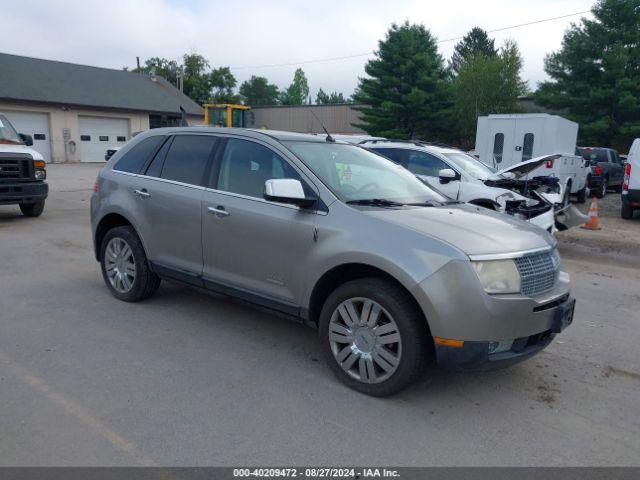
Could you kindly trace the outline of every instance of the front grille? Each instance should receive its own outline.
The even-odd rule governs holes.
[[[0,180],[28,179],[31,175],[30,166],[31,161],[24,159],[14,159],[0,158]]]
[[[559,267],[559,261],[556,250],[528,255],[515,259],[516,264],[521,277],[521,293],[528,296],[535,296],[550,291],[553,287],[555,283]]]

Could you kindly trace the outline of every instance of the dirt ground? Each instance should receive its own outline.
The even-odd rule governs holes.
[[[621,197],[619,193],[610,192],[604,199],[597,199],[599,218],[600,230],[588,230],[577,227],[557,234],[558,240],[562,249],[576,252],[591,253],[617,257],[623,259],[638,257],[640,244],[640,217],[637,212],[632,220],[623,220],[620,215],[621,203]],[[587,201],[584,205],[575,204],[580,210],[587,215],[591,202]]]

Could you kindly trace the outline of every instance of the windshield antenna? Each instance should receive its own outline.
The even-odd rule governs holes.
[[[326,139],[327,142],[335,143],[335,140],[331,135],[325,126],[322,122],[317,116],[311,108],[310,111],[312,114],[320,124],[322,127],[327,136]]]

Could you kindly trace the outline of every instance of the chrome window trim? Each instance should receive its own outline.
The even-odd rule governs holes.
[[[533,249],[520,251],[504,253],[483,254],[475,255],[467,255],[471,261],[486,261],[495,260],[512,259],[517,258],[528,255],[538,253],[549,252],[553,250],[556,246],[549,246]]]
[[[295,205],[291,205],[270,201],[256,197],[225,191],[210,188],[176,181],[167,179],[128,172],[112,169],[112,172],[123,175],[149,180],[176,185],[202,191],[224,195],[258,202],[299,211],[306,213],[312,213],[320,215],[327,215],[327,212],[316,210],[305,210]]]

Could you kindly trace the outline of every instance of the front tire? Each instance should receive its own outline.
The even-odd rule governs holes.
[[[325,357],[332,370],[346,385],[365,394],[381,397],[395,394],[415,381],[433,357],[433,346],[424,317],[408,293],[391,281],[377,278],[366,278],[348,282],[338,287],[327,299],[320,315],[319,332]]]
[[[156,292],[160,284],[160,278],[151,271],[144,249],[140,240],[134,229],[128,225],[109,230],[104,237],[101,246],[101,267],[104,280],[111,293],[118,299],[129,302],[135,302],[149,298]]]
[[[39,217],[43,212],[45,206],[45,202],[46,201],[42,200],[34,203],[24,204],[19,204],[20,209],[24,216],[29,217]]]

